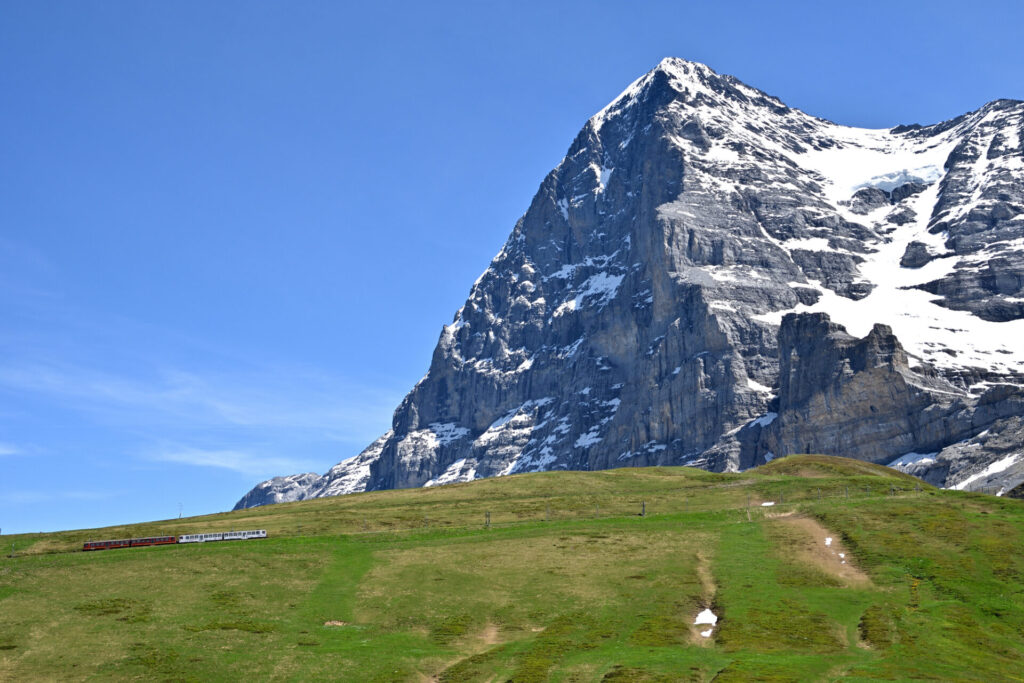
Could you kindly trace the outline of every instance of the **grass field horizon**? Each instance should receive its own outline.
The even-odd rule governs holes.
[[[434,488],[376,492],[133,525],[2,537],[5,558],[0,559],[0,680],[92,678],[186,680],[276,679],[537,681],[914,679],[1019,680],[1024,664],[1024,563],[1018,551],[1024,534],[1024,502],[977,494],[942,491],[882,466],[827,456],[789,456],[748,472],[719,474],[684,467],[528,474]],[[261,528],[267,539],[81,553],[84,540]],[[712,627],[693,623],[706,608],[719,618]]]

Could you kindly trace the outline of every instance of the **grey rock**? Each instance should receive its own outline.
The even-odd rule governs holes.
[[[1019,416],[1012,416],[994,421],[989,427],[970,438],[950,445],[936,452],[922,454],[921,458],[897,467],[902,471],[917,476],[935,485],[968,490],[1010,495],[1014,489],[1019,489],[1024,481],[1024,455],[1020,446],[1024,441],[1024,420]]]
[[[887,222],[895,226],[901,226],[917,221],[917,213],[908,207],[900,207],[889,214],[886,218]]]
[[[341,495],[365,491],[369,482],[370,464],[378,458],[381,450],[392,432],[388,432],[375,441],[357,456],[344,461],[333,467],[322,476],[312,473],[282,477],[275,477],[259,484],[235,504],[234,510],[275,503],[290,502],[320,497]]]
[[[853,196],[850,202],[850,207],[853,212],[859,214],[867,214],[880,207],[885,206],[891,203],[891,198],[888,192],[875,187],[869,187],[858,190]]]
[[[909,243],[900,261],[900,265],[906,268],[920,268],[933,260],[937,256],[931,252],[926,244],[916,240]]]
[[[235,505],[234,510],[271,504],[297,501],[305,498],[310,487],[321,477],[313,472],[289,476],[279,476],[260,483],[250,491]]]
[[[927,185],[917,182],[907,182],[893,189],[890,193],[890,200],[894,203],[898,203],[909,197],[919,194],[925,190]]]
[[[937,373],[911,369],[906,352],[887,325],[876,324],[867,336],[859,340],[828,319],[826,313],[786,315],[779,333],[780,382],[778,416],[764,432],[764,447],[774,453],[816,453],[837,454],[885,465],[907,453],[937,451],[966,440],[998,420],[1024,410],[1024,388],[1005,385],[998,396],[987,393],[978,398],[962,390]]]
[[[948,249],[960,257],[952,273],[920,286],[926,291],[942,296],[941,304],[955,310],[969,311],[983,319],[1002,322],[1024,318],[1024,308],[1005,297],[1019,297],[1024,276],[1024,252],[1019,243],[1024,225],[1024,183],[1020,180],[1024,156],[1024,103],[1012,100],[997,100],[986,105],[974,115],[978,122],[966,128],[946,162],[946,171],[940,183],[941,191],[933,213],[931,231],[946,236],[945,243]]]

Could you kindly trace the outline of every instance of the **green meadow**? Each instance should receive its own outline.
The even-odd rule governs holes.
[[[1024,680],[1024,501],[938,490],[888,469],[839,458],[792,456],[741,474],[716,474],[681,467],[529,474],[429,489],[378,492],[114,528],[0,537],[0,680],[238,680],[469,681]],[[268,529],[268,539],[81,553],[84,540],[256,528]],[[706,608],[719,618],[715,625],[693,623]]]

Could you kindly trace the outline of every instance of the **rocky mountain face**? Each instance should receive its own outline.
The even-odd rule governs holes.
[[[828,453],[893,465],[941,486],[1011,488],[1024,480],[1024,104],[1002,99],[942,124],[875,130],[849,128],[811,116],[701,64],[667,58],[587,122],[558,166],[550,172],[504,246],[470,291],[469,298],[442,332],[427,374],[396,408],[392,430],[359,455],[324,474],[276,478],[254,488],[237,507],[366,490],[427,486],[539,470],[685,464],[720,471],[748,468],[788,453]]]

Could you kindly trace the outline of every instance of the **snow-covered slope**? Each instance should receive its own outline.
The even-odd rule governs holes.
[[[1012,463],[1005,444],[1024,435],[1012,418],[1024,412],[1024,102],[999,100],[949,122],[880,130],[854,129],[813,117],[701,64],[667,58],[587,122],[560,164],[549,174],[500,253],[472,287],[468,300],[442,332],[428,372],[396,410],[392,431],[349,463],[306,485],[304,497],[360,490],[431,485],[547,469],[598,469],[625,465],[688,464],[719,470],[747,468],[788,452],[827,452],[887,463],[913,453],[936,453],[912,463],[916,474],[953,486],[1004,461]],[[275,487],[267,481],[238,505],[270,503]]]

